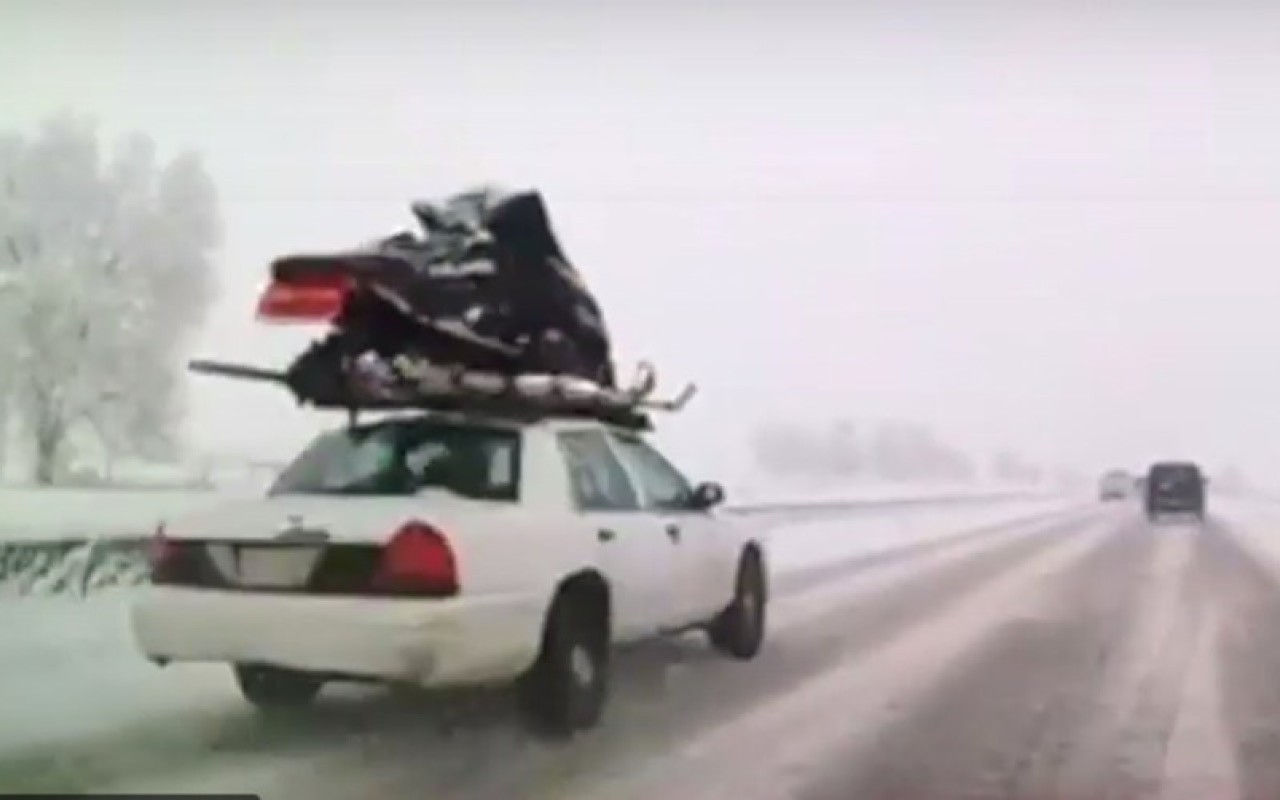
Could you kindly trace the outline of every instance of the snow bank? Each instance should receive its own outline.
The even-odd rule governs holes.
[[[107,540],[93,540],[85,542],[25,542],[6,545],[0,542],[0,599],[15,595],[46,594],[66,594],[83,595],[106,588],[137,585],[145,578],[146,570],[143,544]]]
[[[225,698],[231,691],[225,669],[199,665],[181,670],[159,670],[141,657],[134,646],[127,615],[132,590],[115,590],[96,595],[90,600],[61,596],[49,596],[0,599],[0,625],[6,633],[0,640],[0,673],[7,677],[0,685],[0,706],[7,719],[19,720],[22,724],[0,725],[0,755],[7,751],[24,751],[87,737],[115,734],[133,721]]]
[[[768,487],[734,487],[729,493],[729,502],[735,506],[780,505],[833,505],[845,503],[901,503],[945,499],[986,498],[1004,496],[1050,494],[1049,490],[1033,486],[990,482],[972,483],[910,483],[846,482],[821,486],[800,487],[778,484]]]
[[[81,489],[22,487],[2,487],[0,491],[0,542],[79,540],[97,538],[149,536],[161,520],[174,515],[207,508],[238,495],[223,492],[180,490]]]
[[[1280,569],[1280,504],[1274,501],[1227,498],[1211,495],[1208,501],[1209,515],[1222,517],[1231,527],[1232,534],[1253,553],[1266,560]]]

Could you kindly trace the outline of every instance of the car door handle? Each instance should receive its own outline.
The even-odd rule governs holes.
[[[673,541],[677,541],[680,539],[681,531],[680,527],[674,523],[672,524],[668,524],[665,529],[666,533]]]
[[[614,531],[607,529],[600,529],[597,534],[598,541],[605,543],[612,542],[615,538],[616,535]]]

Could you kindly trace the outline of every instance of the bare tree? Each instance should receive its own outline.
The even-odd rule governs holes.
[[[925,482],[930,481],[967,482],[977,478],[977,470],[973,462],[964,452],[940,439],[929,427],[917,423],[900,421],[888,421],[877,426],[871,438],[869,448],[871,469],[878,478],[896,482]]]
[[[1043,477],[1043,470],[1018,454],[1004,449],[993,456],[991,471],[994,478],[1012,483],[1031,484],[1039,483]]]
[[[812,428],[791,424],[773,423],[759,429],[754,436],[753,448],[756,461],[768,472],[777,475],[807,478],[855,477],[861,467],[862,459],[856,428],[852,422],[841,420],[830,425]]]

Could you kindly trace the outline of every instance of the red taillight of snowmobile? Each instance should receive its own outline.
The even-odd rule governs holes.
[[[348,277],[341,275],[325,275],[287,280],[272,279],[264,291],[257,306],[257,316],[261,319],[280,322],[329,322],[341,313],[352,284]]]
[[[418,521],[410,521],[399,528],[384,548],[373,582],[373,590],[379,594],[441,598],[455,596],[460,589],[455,555],[444,534],[428,524]]]

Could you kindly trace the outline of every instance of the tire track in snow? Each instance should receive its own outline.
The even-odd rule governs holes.
[[[1165,746],[1173,729],[1199,622],[1198,613],[1182,620],[1179,612],[1200,606],[1195,539],[1162,540],[1136,519],[1120,529],[1076,567],[1048,581],[1024,599],[1035,613],[1007,619],[988,639],[954,667],[869,749],[814,780],[805,800],[845,797],[965,797],[998,798],[1056,797],[1137,800],[1157,794],[1161,784]]]
[[[1280,795],[1280,580],[1276,566],[1241,541],[1240,532],[1224,523],[1211,526],[1206,542],[1212,556],[1215,599],[1220,603],[1216,638],[1220,696],[1231,747],[1241,800],[1273,800]]]
[[[1232,748],[1232,740],[1226,729],[1221,682],[1221,666],[1218,659],[1221,610],[1215,607],[1206,612],[1206,619],[1201,626],[1175,727],[1168,746],[1160,800],[1241,800],[1240,782]]]
[[[1206,621],[1212,611],[1204,533],[1196,526],[1154,526],[1142,520],[1140,534],[1153,542],[1154,551],[1146,565],[1131,576],[1138,588],[1132,628],[1111,654],[1088,706],[1085,726],[1067,743],[1069,761],[1057,775],[1046,775],[1032,785],[1047,784],[1054,778],[1060,796],[1121,800],[1158,797],[1165,785],[1169,745],[1179,721]]]
[[[1053,536],[1034,550],[995,571],[983,575],[966,591],[932,596],[938,584],[927,574],[908,587],[926,612],[913,619],[903,619],[890,607],[869,606],[852,609],[892,626],[891,632],[864,649],[841,653],[822,670],[796,678],[790,689],[744,710],[666,755],[657,756],[638,770],[620,773],[610,782],[587,782],[581,796],[616,798],[679,797],[688,800],[716,800],[723,797],[760,798],[792,798],[822,764],[848,760],[850,750],[873,748],[881,735],[944,675],[957,657],[973,648],[1006,613],[1019,613],[1019,602],[1033,586],[1078,563],[1104,541],[1112,522],[1090,526],[1074,525],[1073,535]],[[840,793],[839,797],[860,797],[855,793]]]

